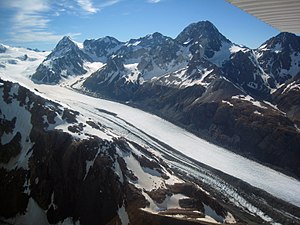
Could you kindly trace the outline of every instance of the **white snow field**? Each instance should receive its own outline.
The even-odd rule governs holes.
[[[10,80],[28,88],[32,91],[41,96],[59,103],[64,106],[80,112],[80,116],[86,118],[90,118],[111,128],[109,132],[135,141],[144,140],[158,146],[154,139],[166,144],[181,153],[197,161],[235,177],[240,179],[254,186],[264,190],[274,196],[300,207],[300,182],[295,179],[255,162],[233,153],[225,149],[212,144],[156,116],[138,109],[122,104],[81,94],[70,88],[70,85],[83,77],[71,78],[62,82],[65,84],[57,85],[44,85],[34,84],[29,77],[45,56],[47,54],[25,51],[30,58],[32,53],[37,60],[28,62],[20,60],[13,64],[7,63],[10,59],[18,56],[16,52],[10,49],[6,53],[0,54],[0,63],[6,66],[0,68],[0,77],[5,80]],[[105,133],[102,138],[108,138],[112,135]],[[90,65],[91,70],[95,70],[95,66]],[[183,164],[178,163],[178,167],[184,167]],[[24,55],[24,52],[19,52],[19,56]],[[189,163],[184,156],[185,163]],[[81,84],[77,82],[77,87]],[[243,203],[239,202],[240,206]]]

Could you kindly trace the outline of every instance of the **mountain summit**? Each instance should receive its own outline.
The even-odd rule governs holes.
[[[290,33],[284,32],[268,40],[257,49],[258,59],[260,65],[266,73],[270,75],[273,80],[274,85],[272,87],[278,86],[282,84],[288,80],[294,77],[299,73],[300,69],[300,37]]]
[[[202,51],[205,53],[203,53],[206,57],[211,58],[213,55],[215,51],[219,51],[223,44],[226,43],[232,43],[225,37],[224,37],[212,23],[208,21],[199,21],[201,22],[194,23],[185,28],[176,38],[175,40],[179,42],[181,44],[186,46],[190,46],[189,48],[192,53],[194,53],[197,51]]]
[[[96,40],[95,39],[87,40],[86,39],[83,43],[83,48],[85,53],[89,55],[93,60],[94,61],[106,62],[108,58],[112,55],[121,47],[123,43],[119,41],[115,38],[113,37],[107,36]]]
[[[39,83],[43,83],[54,84],[59,82],[63,78],[70,76],[83,74],[87,72],[84,67],[84,62],[88,61],[92,61],[92,59],[80,49],[78,45],[72,41],[70,37],[64,36],[59,42],[54,49],[47,57],[32,76],[32,80]]]

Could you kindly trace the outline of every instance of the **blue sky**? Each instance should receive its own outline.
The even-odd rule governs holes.
[[[277,35],[279,32],[270,26],[223,0],[0,0],[0,43],[15,46],[19,46],[49,50],[53,49],[58,41],[65,35],[71,36],[74,41],[82,42],[86,39],[95,39],[106,36],[112,36],[121,41],[127,41],[132,38],[138,38],[157,31],[167,36],[174,38],[188,25],[194,22],[205,20],[209,20],[218,28],[221,33],[233,42],[255,48],[271,37]]]

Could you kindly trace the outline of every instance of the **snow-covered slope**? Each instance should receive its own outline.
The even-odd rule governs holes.
[[[23,80],[26,82],[31,76],[35,71],[37,67],[45,58],[49,53],[50,52],[38,52],[30,50],[23,48],[19,48],[1,45],[5,48],[5,52],[0,53],[0,73],[3,74],[11,73],[10,77],[13,82],[14,76],[18,76],[16,78],[19,82],[19,79]]]
[[[44,171],[38,162],[43,159],[52,175],[58,175],[51,158],[60,157],[55,149],[59,149],[61,145],[49,144],[49,140],[60,142],[58,132],[72,142],[71,146],[79,146],[77,150],[67,147],[63,155],[65,161],[63,168],[69,165],[69,169],[79,168],[74,175],[78,174],[80,182],[88,181],[93,183],[91,179],[95,176],[100,179],[105,179],[112,184],[114,192],[108,192],[107,186],[102,186],[105,196],[114,195],[117,203],[111,208],[116,208],[118,217],[123,224],[135,220],[130,211],[134,200],[128,197],[134,194],[148,203],[136,204],[147,212],[157,215],[174,215],[171,208],[180,206],[176,214],[183,218],[190,218],[180,203],[180,199],[198,199],[192,194],[201,191],[201,199],[204,210],[196,209],[192,216],[198,215],[199,220],[220,221],[235,221],[231,213],[219,206],[211,196],[217,196],[222,203],[250,215],[263,220],[272,223],[279,221],[299,221],[298,215],[300,204],[300,182],[283,174],[209,143],[174,125],[158,117],[126,105],[88,96],[77,92],[70,88],[73,83],[80,82],[80,78],[70,78],[60,85],[53,85],[35,84],[28,77],[26,70],[36,68],[38,63],[33,64],[29,61],[21,61],[23,66],[16,64],[9,64],[6,60],[21,51],[22,55],[25,50],[16,49],[8,55],[0,55],[0,62],[7,66],[0,69],[2,79],[17,82],[21,85],[1,82],[1,119],[12,125],[13,132],[2,129],[1,146],[11,143],[12,138],[19,132],[21,136],[21,149],[17,156],[24,162],[31,162],[26,167],[22,167],[25,171],[29,168],[32,177],[21,184],[30,182],[31,197],[28,202],[26,219],[20,214],[15,217],[6,221],[19,224],[37,216],[43,216],[43,220],[47,221],[56,218],[51,224],[60,221],[67,221],[66,217],[56,216],[55,211],[73,218],[73,222],[78,220],[77,214],[65,214],[60,207],[66,207],[59,197],[54,197],[60,194],[51,180],[38,173],[35,167],[39,168]],[[38,146],[43,146],[41,141],[48,137],[46,152],[50,157],[39,158]],[[83,161],[77,161],[78,165],[73,168],[67,159],[74,154],[81,152]],[[8,174],[12,169],[21,167],[18,160],[12,160],[12,166],[8,168],[5,162],[1,169],[6,168]],[[103,163],[108,163],[107,172],[112,174],[110,178],[102,178]],[[44,190],[51,197],[47,200],[41,199],[37,193]],[[28,56],[38,55],[40,61],[45,57],[45,53],[37,53],[29,51]],[[120,197],[120,188],[129,188],[132,192]],[[43,190],[43,181],[50,182],[52,189]],[[191,193],[183,190],[190,190],[183,185],[194,185],[198,188],[193,187]],[[99,143],[100,148],[96,151],[91,143]],[[80,220],[81,224],[89,224],[82,219],[86,217],[85,213]],[[28,193],[28,185],[24,185],[24,193]],[[244,183],[240,186],[235,178],[240,179]],[[25,123],[29,120],[34,121],[31,125]],[[24,89],[20,85],[24,86],[35,93]],[[268,196],[262,190],[278,199]],[[47,212],[48,220],[45,215],[40,212]],[[281,202],[278,198],[293,205]],[[76,190],[82,190],[76,184]],[[22,118],[18,113],[23,111]],[[33,151],[31,159],[29,151]],[[272,207],[277,207],[275,213]],[[12,121],[16,115],[16,122]],[[249,184],[257,188],[253,189]],[[125,198],[128,203],[124,204]]]

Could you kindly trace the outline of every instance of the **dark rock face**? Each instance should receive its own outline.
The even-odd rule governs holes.
[[[24,193],[24,189],[23,185],[25,182],[26,177],[29,173],[26,171],[21,169],[17,169],[12,171],[8,171],[0,167],[0,194],[1,199],[0,208],[0,213],[1,217],[7,218],[14,217],[18,213],[25,213],[28,202],[29,196]]]
[[[210,130],[211,135],[217,140],[221,140],[225,144],[231,146],[236,144],[238,151],[255,158],[263,162],[282,168],[299,176],[299,165],[298,167],[299,151],[300,143],[299,141],[300,135],[294,127],[294,123],[276,110],[269,109],[267,105],[263,105],[264,108],[260,108],[256,107],[249,102],[241,101],[237,99],[229,101],[235,106],[233,107],[227,104],[223,104],[216,110]]]
[[[258,65],[258,63],[252,51],[250,50],[243,52],[244,51],[239,51],[231,55],[229,60],[224,64],[223,70],[225,75],[229,80],[238,85],[244,90],[248,93],[262,99],[268,99],[270,91],[269,86],[263,79],[263,73],[262,69]]]
[[[281,84],[293,77],[299,72],[300,68],[299,58],[300,56],[300,37],[290,33],[284,32],[270,39],[264,43],[261,47],[257,49],[259,55],[258,60],[261,66],[267,74],[270,74],[272,78],[274,78],[277,83]]]
[[[0,156],[0,162],[3,163],[8,163],[11,158],[18,155],[21,151],[21,144],[20,146],[21,135],[18,131],[13,138],[9,143],[5,144],[4,145],[0,144],[1,149]]]
[[[279,109],[285,112],[287,117],[291,119],[296,125],[299,129],[300,125],[300,76],[300,72],[298,75],[278,89],[277,91],[272,94],[273,102],[277,105]]]
[[[45,210],[47,210],[47,218],[50,223],[56,223],[63,220],[67,217],[71,217],[76,220],[80,219],[81,224],[106,224],[113,218],[117,216],[116,211],[122,204],[123,194],[121,185],[118,180],[118,178],[112,169],[113,159],[110,155],[103,154],[102,156],[97,156],[97,148],[112,148],[108,151],[112,156],[115,150],[106,143],[98,139],[93,139],[77,143],[73,141],[69,135],[51,132],[45,137],[39,137],[33,149],[33,156],[29,163],[32,164],[30,181],[32,185],[31,188],[31,195],[34,196],[38,204]],[[95,159],[93,166],[86,172],[86,161]],[[34,181],[39,178],[39,182]]]

